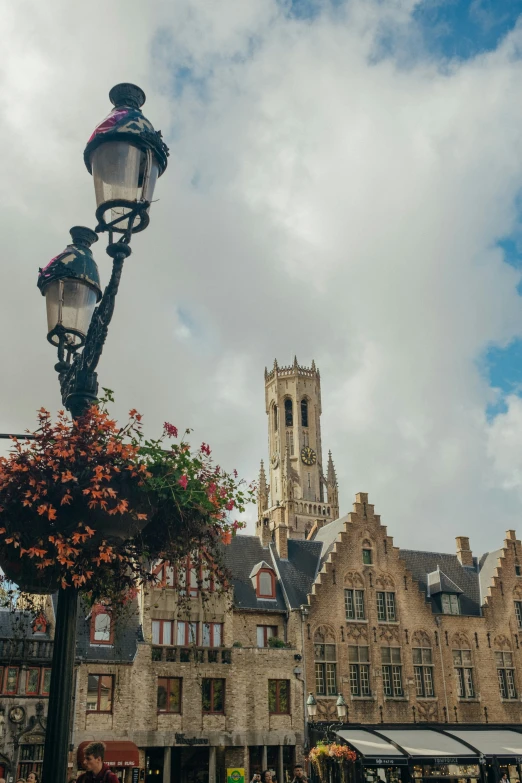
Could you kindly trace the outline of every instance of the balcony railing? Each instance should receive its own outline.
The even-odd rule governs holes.
[[[215,664],[232,664],[232,650],[224,648],[192,647],[163,646],[152,646],[151,651],[152,661],[187,663],[191,662]]]
[[[0,638],[0,660],[19,661],[51,660],[53,652],[53,641],[45,639],[30,639]]]

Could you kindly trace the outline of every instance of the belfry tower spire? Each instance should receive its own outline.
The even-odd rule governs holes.
[[[326,523],[338,517],[337,482],[333,465],[328,467],[328,480],[323,474],[320,418],[321,406],[320,374],[313,361],[311,367],[301,366],[295,356],[293,364],[281,367],[275,359],[272,369],[264,371],[266,409],[269,433],[269,474],[267,482],[263,466],[260,473],[258,496],[258,529],[260,536],[266,519],[273,534],[280,525],[286,526],[290,538],[305,538],[308,532],[316,522]]]
[[[268,507],[268,498],[269,492],[266,480],[266,477],[263,460],[261,460],[259,477],[257,498],[258,512],[258,517],[261,518]]]
[[[331,451],[329,451],[327,470],[327,492],[328,502],[330,505],[332,513],[334,519],[339,516],[338,483]]]

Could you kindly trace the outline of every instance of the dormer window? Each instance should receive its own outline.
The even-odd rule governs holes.
[[[110,645],[113,643],[113,629],[112,618],[109,609],[103,605],[98,605],[93,608],[91,615],[91,621],[90,638],[91,644]]]
[[[276,599],[276,577],[274,571],[266,562],[262,561],[254,567],[250,575],[251,582],[256,592],[257,598],[267,600]]]
[[[275,582],[273,573],[266,570],[262,570],[258,572],[257,581],[257,595],[261,598],[275,598]]]
[[[47,631],[47,621],[45,617],[41,614],[35,618],[33,623],[32,628],[34,634],[45,634]]]
[[[445,614],[459,615],[460,611],[459,600],[458,595],[453,594],[449,594],[443,593],[441,596],[441,602],[442,612]]]

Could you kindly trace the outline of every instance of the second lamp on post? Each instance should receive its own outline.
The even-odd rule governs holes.
[[[145,229],[149,223],[149,212],[157,179],[167,168],[168,148],[141,110],[146,98],[144,92],[133,84],[119,84],[110,91],[109,97],[114,107],[109,114],[95,129],[87,143],[84,154],[85,163],[94,180],[97,225],[94,231],[89,228],[76,226],[70,230],[72,242],[39,272],[38,287],[46,299],[48,339],[58,352],[58,361],[54,368],[58,372],[63,405],[75,419],[83,415],[89,406],[97,403],[98,383],[96,369],[102,352],[113,313],[124,261],[131,253],[130,243],[132,234]],[[74,587],[58,589],[58,597],[43,769],[43,783],[67,780],[76,639],[78,592]],[[108,235],[107,253],[112,259],[112,274],[103,295],[98,268],[90,248],[105,231]]]

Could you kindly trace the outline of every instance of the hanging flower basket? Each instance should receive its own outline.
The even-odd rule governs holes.
[[[38,412],[39,425],[34,440],[20,442],[14,439],[10,456],[0,459],[0,564],[6,579],[16,584],[25,592],[53,592],[60,587],[73,586],[88,592],[93,600],[108,599],[117,604],[143,583],[153,581],[151,562],[160,559],[175,562],[190,553],[193,557],[217,558],[217,545],[223,537],[230,538],[243,523],[230,520],[230,511],[243,511],[245,502],[253,498],[254,486],[244,489],[235,472],[231,476],[212,464],[210,448],[205,443],[194,453],[183,439],[177,442],[178,431],[172,424],[165,424],[163,435],[158,440],[144,440],[140,415],[134,410],[130,412],[128,424],[121,428],[109,416],[105,404],[111,398],[109,393],[101,408],[92,406],[82,418],[70,421],[62,411],[53,425],[49,413],[43,409]]]
[[[341,777],[341,781],[345,782],[350,767],[355,761],[357,757],[355,752],[346,745],[331,743],[318,742],[316,746],[310,750],[308,758],[322,783],[326,783],[329,778],[329,771],[333,768],[337,767],[340,771]]]

